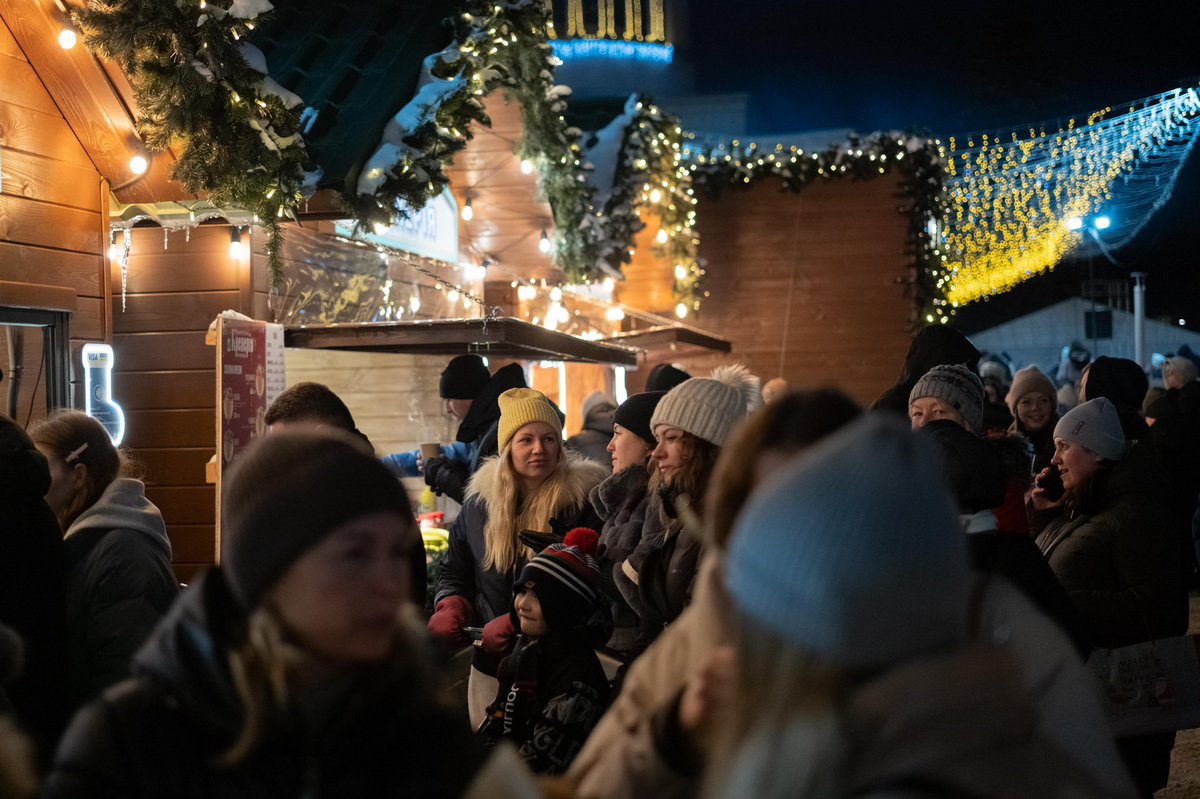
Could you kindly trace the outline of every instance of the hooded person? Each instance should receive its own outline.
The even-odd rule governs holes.
[[[725,572],[734,645],[723,653],[733,698],[704,751],[702,795],[709,797],[857,796],[934,791],[940,795],[1021,796],[1128,796],[1128,787],[1118,771],[1109,783],[1042,732],[1036,700],[1026,687],[1020,655],[1011,640],[972,634],[979,616],[958,515],[926,444],[892,420],[873,415],[826,439],[757,490],[738,519],[731,539]],[[1081,707],[1066,709],[1076,723],[1104,724],[1096,696],[1083,692]],[[710,686],[719,684],[713,669],[700,678]],[[1081,664],[1074,662],[1073,677],[1086,681]]]
[[[696,519],[719,453],[735,425],[761,404],[760,382],[741,363],[716,368],[708,378],[692,378],[671,389],[656,405],[649,424],[657,442],[651,456],[655,469],[648,489],[651,495],[641,538],[633,552],[621,563],[616,578],[619,591],[640,618],[640,649],[654,639],[688,605],[703,548],[697,530],[685,531],[685,518]]]
[[[1104,396],[1084,402],[1064,415],[1055,427],[1056,452],[1052,464],[1060,469],[1065,495],[1052,502],[1039,485],[1031,493],[1031,522],[1038,546],[1080,614],[1094,646],[1115,648],[1185,633],[1188,626],[1188,605],[1176,531],[1171,523],[1167,477],[1146,441],[1129,446],[1116,405]],[[1141,791],[1148,794],[1166,785],[1174,733],[1121,739],[1122,755]]]
[[[61,695],[65,677],[64,662],[65,581],[62,530],[43,498],[52,484],[47,458],[35,448],[33,440],[12,420],[0,414],[0,504],[5,509],[0,521],[0,622],[9,625],[25,640],[25,669],[7,688],[19,722],[42,743],[42,751],[48,754],[66,722]]]
[[[286,430],[260,439],[234,465],[227,478],[222,513],[221,563],[190,585],[135,660],[135,676],[84,708],[65,735],[43,795],[53,797],[95,796],[162,797],[275,795],[356,797],[416,795],[459,796],[483,757],[455,714],[435,704],[438,690],[407,588],[408,540],[418,535],[406,495],[386,468],[357,441],[335,430]]]
[[[1130,359],[1099,356],[1083,372],[1080,393],[1080,403],[1099,398],[1108,398],[1117,413],[1126,439],[1136,441],[1148,437],[1148,428],[1141,414],[1142,403],[1149,387],[1148,379],[1140,365]]]
[[[1018,536],[1000,531],[993,509],[1001,505],[1005,496],[1009,473],[1003,457],[991,441],[975,436],[951,421],[935,421],[921,428],[919,434],[933,442],[941,463],[943,475],[956,501],[967,542],[971,567],[978,572],[1003,577],[1012,583],[1068,636],[1085,659],[1091,648],[1090,638],[1076,610],[1033,540],[1027,536]]]
[[[647,378],[645,392],[667,392],[692,377],[689,373],[671,364],[663,363],[652,368]]]
[[[469,687],[469,708],[472,726],[477,728],[496,692],[495,674],[500,659],[510,651],[514,631],[509,612],[512,585],[524,565],[534,554],[521,535],[531,533],[555,537],[576,526],[599,527],[598,521],[587,498],[589,493],[607,474],[602,466],[563,449],[561,417],[543,393],[527,388],[509,389],[499,397],[500,416],[497,429],[498,454],[484,462],[471,480],[463,508],[451,529],[428,628],[433,637],[449,645],[465,644],[463,626],[483,624],[482,646],[475,650]]]
[[[479,390],[462,419],[455,440],[466,447],[470,454],[465,461],[447,456],[427,459],[423,465],[426,483],[437,492],[446,495],[460,504],[464,502],[468,483],[483,461],[497,454],[499,447],[497,440],[500,415],[499,396],[510,389],[526,387],[525,375],[519,364],[511,363],[497,370]],[[463,389],[474,386],[468,381],[464,381]],[[450,385],[443,389],[456,393]]]
[[[918,380],[935,366],[956,364],[964,366],[974,374],[982,353],[961,333],[945,325],[930,325],[918,331],[911,343],[896,384],[881,395],[871,406],[872,411],[881,410],[893,412],[908,417],[908,400],[912,389]]]
[[[607,448],[613,434],[613,418],[616,408],[616,403],[611,397],[603,392],[597,391],[587,395],[581,406],[582,430],[566,440],[565,447],[607,467],[611,467],[611,461]]]
[[[170,607],[179,590],[171,564],[171,547],[160,511],[146,496],[143,481],[127,476],[133,469],[98,421],[76,410],[58,413],[34,427],[30,437],[49,463],[51,484],[45,498],[64,532],[65,603],[66,685],[67,709],[72,709],[128,675],[132,657]]]
[[[617,588],[616,576],[621,564],[634,550],[641,539],[649,504],[650,456],[656,445],[650,422],[656,407],[667,392],[645,392],[631,396],[614,411],[612,435],[607,447],[611,460],[613,474],[594,488],[589,495],[589,501],[603,523],[599,536],[597,556],[600,562],[602,591],[611,602],[614,621],[614,632],[607,648],[624,657],[636,643],[639,627],[638,617]]]
[[[519,632],[514,649],[499,665],[499,689],[479,733],[491,747],[503,739],[515,743],[528,766],[538,774],[557,774],[566,771],[605,709],[610,685],[594,649],[608,641],[612,622],[599,587],[599,567],[594,558],[598,537],[596,531],[579,527],[567,533],[561,544],[552,544],[524,565],[513,588],[512,623]]]

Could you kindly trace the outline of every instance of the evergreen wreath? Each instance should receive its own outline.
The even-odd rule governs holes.
[[[160,152],[180,144],[183,149],[170,174],[190,192],[205,195],[214,205],[235,207],[254,212],[267,234],[266,252],[274,284],[282,277],[279,253],[282,242],[281,218],[292,215],[304,196],[306,150],[299,129],[301,100],[269,79],[261,52],[242,40],[273,6],[265,0],[89,0],[87,7],[71,13],[88,46],[121,66],[133,87],[138,110],[137,129],[148,149]]]

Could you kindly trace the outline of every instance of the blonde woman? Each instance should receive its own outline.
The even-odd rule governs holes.
[[[435,609],[427,627],[434,636],[449,643],[463,643],[463,626],[485,624],[481,649],[476,650],[469,689],[472,725],[478,726],[498,687],[495,676],[500,657],[506,655],[514,633],[509,614],[512,586],[520,570],[534,554],[518,537],[524,530],[545,533],[582,526],[599,530],[600,523],[587,499],[590,490],[608,476],[603,466],[563,449],[561,418],[545,396],[534,389],[514,388],[499,396],[498,455],[482,464],[469,485],[464,506],[453,527],[436,594]]]
[[[286,430],[265,437],[234,466],[223,501],[222,563],[190,586],[136,660],[136,675],[82,710],[65,736],[42,796],[178,797],[259,796],[300,797],[460,796],[482,757],[455,715],[433,703],[437,694],[408,592],[409,550],[417,533],[407,497],[391,474],[355,439],[334,431]]]
[[[134,467],[114,445],[98,421],[76,410],[56,414],[30,431],[36,447],[48,460],[52,482],[45,498],[63,530],[66,573],[66,636],[67,700],[72,710],[129,674],[131,658],[169,608],[179,589],[171,565],[171,548],[159,509],[145,497],[145,484],[131,476]]]

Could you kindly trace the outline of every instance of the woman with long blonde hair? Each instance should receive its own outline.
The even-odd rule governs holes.
[[[561,418],[543,394],[533,389],[515,388],[502,393],[499,399],[498,455],[483,463],[471,479],[464,506],[451,530],[449,548],[444,559],[428,629],[436,637],[450,644],[464,643],[463,626],[483,624],[482,645],[475,653],[469,690],[472,725],[477,727],[497,689],[495,673],[501,657],[508,653],[514,633],[509,614],[512,586],[521,568],[535,553],[520,538],[522,531],[549,534],[581,526],[599,529],[599,521],[587,500],[589,492],[608,475],[603,466],[563,449]]]
[[[136,660],[135,677],[81,710],[65,736],[43,795],[53,797],[96,796],[144,797],[289,796],[367,797],[461,795],[483,757],[455,714],[441,706],[415,608],[409,602],[410,547],[418,534],[410,505],[396,480],[359,441],[341,432],[300,429],[272,433],[240,457],[229,476],[222,502],[222,563],[188,587]]]

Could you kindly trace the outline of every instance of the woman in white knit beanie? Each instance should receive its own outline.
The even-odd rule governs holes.
[[[762,402],[758,379],[744,366],[737,364],[718,368],[707,378],[691,378],[670,390],[657,404],[649,424],[657,442],[650,456],[655,466],[649,489],[652,498],[643,527],[641,542],[623,563],[615,580],[625,599],[641,618],[641,646],[647,645],[687,606],[702,547],[698,536],[684,530],[686,517],[695,518],[719,453],[734,426]]]

